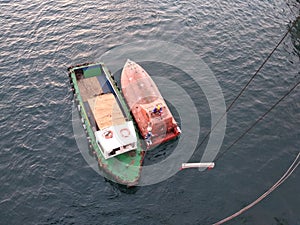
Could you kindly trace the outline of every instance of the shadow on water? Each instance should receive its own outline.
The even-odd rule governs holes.
[[[117,190],[123,193],[128,194],[134,194],[138,191],[140,187],[138,186],[130,186],[130,187],[126,185],[124,185],[114,182],[111,180],[107,178],[103,178],[105,179],[105,183],[106,181],[112,188]]]

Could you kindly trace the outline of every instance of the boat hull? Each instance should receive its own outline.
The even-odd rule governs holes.
[[[90,101],[91,97],[101,94],[107,94],[114,95],[120,107],[121,111],[118,111],[116,117],[120,114],[123,114],[126,121],[131,121],[132,119],[128,108],[112,76],[109,71],[103,63],[96,63],[94,64],[87,64],[79,65],[68,68],[70,81],[74,94],[74,98],[85,130],[90,147],[97,159],[100,167],[107,175],[107,178],[122,185],[133,186],[137,185],[140,176],[144,153],[138,138],[137,139],[137,149],[116,156],[112,158],[105,159],[103,155],[103,150],[97,142],[95,130],[99,129],[99,118],[94,118],[90,107],[91,103]],[[107,123],[111,123],[111,121],[103,121],[103,124]],[[114,122],[118,119],[121,124],[120,119],[116,118]],[[85,82],[81,82],[84,78]]]
[[[132,61],[128,60],[125,65],[122,71],[121,80],[122,93],[137,124],[140,132],[143,137],[146,137],[150,130],[152,134],[151,142],[148,147],[153,147],[159,144],[166,142],[179,136],[181,131],[177,124],[166,103],[161,95],[159,90],[147,72],[138,64]]]

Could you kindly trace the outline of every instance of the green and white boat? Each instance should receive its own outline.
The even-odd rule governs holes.
[[[96,155],[100,166],[110,179],[118,183],[129,186],[133,186],[137,184],[139,179],[144,154],[129,110],[119,89],[116,84],[112,75],[103,63],[93,63],[74,66],[68,68],[71,85],[74,93],[74,97],[90,146]]]

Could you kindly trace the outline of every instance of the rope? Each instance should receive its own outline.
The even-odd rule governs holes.
[[[299,15],[284,35],[275,47],[263,62],[259,68],[258,68],[254,74],[242,89],[229,106],[226,110],[224,114],[222,115],[211,129],[200,143],[199,147],[202,145],[219,123],[224,117],[232,107],[234,104],[240,97],[241,96],[252,81],[258,74],[260,71],[280,45],[295,25],[298,20],[300,17]]]
[[[220,158],[234,145],[241,139],[259,122],[264,119],[265,116],[269,113],[282,101],[300,84],[300,81],[298,81],[286,94],[282,97],[268,110],[258,119],[240,136],[227,148],[221,153],[216,157],[215,162]]]
[[[261,201],[266,197],[284,182],[295,170],[299,165],[300,163],[300,161],[297,162],[298,158],[299,160],[300,153],[300,151],[294,161],[285,173],[271,188],[258,198],[254,201],[248,205],[237,212],[216,223],[212,224],[215,225],[219,225],[229,221],[236,217],[240,215],[249,209],[254,206]]]
[[[254,201],[248,205],[237,212],[216,223],[212,224],[215,225],[219,225],[227,222],[231,220],[240,215],[257,204],[265,198],[272,192],[282,184],[296,169],[299,165],[300,161],[296,162],[299,158],[300,154],[300,151],[294,161],[285,173],[271,188],[258,198]],[[239,137],[223,152],[219,155],[218,156],[215,161],[216,161],[221,157],[235,144],[241,139],[259,122],[264,119],[265,116],[269,113],[282,101],[300,84],[300,80],[282,97],[268,110],[257,120]],[[299,18],[299,15],[288,31],[266,59],[262,65],[252,77],[238,95],[230,105],[227,109],[226,112],[228,112],[237,99],[240,97],[250,83],[260,70],[277,48],[279,45],[291,30],[296,23]],[[201,143],[200,146],[204,141],[213,130],[220,121],[225,115],[225,113],[217,122],[216,124]]]
[[[289,4],[289,1],[287,1],[287,5],[293,15],[296,17],[296,15],[292,9]]]

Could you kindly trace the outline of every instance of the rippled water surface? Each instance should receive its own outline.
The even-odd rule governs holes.
[[[1,13],[0,46],[0,104],[1,108],[0,121],[1,148],[0,165],[0,224],[167,224],[211,224],[235,212],[254,200],[272,186],[283,174],[300,150],[300,91],[298,87],[249,133],[217,161],[215,169],[209,171],[185,170],[160,183],[128,190],[108,182],[91,168],[83,158],[75,141],[72,125],[72,100],[66,68],[79,63],[98,61],[104,53],[118,46],[136,41],[147,40],[167,41],[190,49],[210,67],[221,86],[227,106],[255,72],[299,15],[299,1],[195,1],[143,1],[139,0],[119,1],[88,1],[66,0],[52,1],[0,0]],[[299,80],[300,32],[300,22],[298,22],[227,116],[227,130],[221,151],[226,149],[241,133],[267,110]],[[262,202],[227,224],[300,224],[299,168],[285,183]],[[210,127],[210,112],[198,87],[188,87],[175,71],[172,79],[189,91],[198,109],[201,125],[200,142]],[[165,147],[148,154],[145,162],[150,164],[168,154],[171,148]],[[199,146],[189,161],[200,161],[204,146]],[[158,64],[153,71],[165,71],[167,67]],[[144,63],[145,68],[151,72],[151,63]]]

